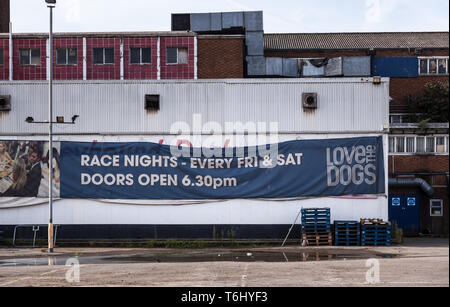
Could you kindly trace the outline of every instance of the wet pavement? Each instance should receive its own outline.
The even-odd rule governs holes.
[[[80,264],[84,265],[89,264],[124,264],[139,263],[143,264],[148,263],[185,263],[218,262],[269,262],[273,263],[290,262],[302,262],[340,260],[359,260],[375,258],[378,259],[395,258],[399,256],[397,254],[369,252],[360,253],[352,251],[342,251],[338,252],[331,250],[303,251],[271,251],[237,250],[235,251],[229,250],[179,250],[157,251],[146,251],[134,253],[102,255],[69,255],[22,258],[18,257],[6,259],[0,259],[0,267],[21,266],[44,266],[65,265],[69,259],[76,258]]]

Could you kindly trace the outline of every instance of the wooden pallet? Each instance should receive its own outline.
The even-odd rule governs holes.
[[[302,233],[302,241],[305,245],[310,246],[332,246],[333,240],[331,231],[327,233],[317,233],[313,234],[309,233]]]
[[[365,218],[361,218],[361,225],[364,226],[391,226],[391,223],[386,221],[384,221],[381,219]]]

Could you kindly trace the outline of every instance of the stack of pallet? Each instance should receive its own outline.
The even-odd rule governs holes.
[[[391,223],[384,221],[381,219],[361,219],[361,245],[365,246],[369,245],[374,246],[385,246],[390,245],[391,239]]]
[[[356,221],[334,221],[335,231],[335,246],[359,246],[361,241],[360,234],[360,222]]]
[[[330,208],[312,208],[310,209],[302,209],[302,241],[304,245],[313,246],[318,246],[325,245],[332,246],[332,236],[330,219],[331,219]]]

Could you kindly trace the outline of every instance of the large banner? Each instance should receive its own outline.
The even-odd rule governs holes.
[[[385,194],[385,175],[382,137],[353,138],[293,141],[277,144],[272,149],[256,147],[215,150],[213,156],[207,151],[197,148],[184,149],[153,143],[95,143],[61,142],[60,164],[61,168],[61,198],[108,199],[158,199],[181,200],[218,199],[270,199],[331,196]]]

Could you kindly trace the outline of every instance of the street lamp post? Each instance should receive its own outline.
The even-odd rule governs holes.
[[[48,235],[48,252],[53,253],[54,246],[53,235],[54,231],[53,230],[53,121],[53,105],[52,107],[53,99],[53,9],[56,4],[56,0],[45,0],[47,6],[50,10],[49,33],[49,63],[50,61],[49,70],[49,135],[49,159],[48,163],[49,167],[49,212]]]

